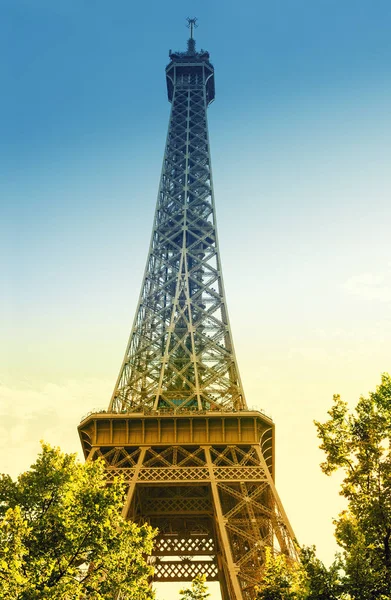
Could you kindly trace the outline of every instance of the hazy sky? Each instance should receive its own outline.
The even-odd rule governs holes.
[[[15,475],[33,463],[42,438],[67,450],[79,451],[76,427],[85,412],[108,405],[134,315],[149,242],[169,112],[164,71],[170,49],[186,48],[185,16],[198,16],[197,45],[209,51],[216,70],[216,100],[208,109],[220,243],[230,318],[248,404],[272,414],[277,428],[277,487],[300,543],[317,545],[320,557],[329,562],[335,550],[332,521],[343,505],[338,493],[338,477],[329,479],[318,470],[322,459],[312,419],[324,420],[334,392],[352,403],[379,383],[381,371],[391,371],[391,216],[390,149],[391,127],[391,3],[387,0],[183,1],[136,3],[123,0],[0,0],[0,77],[0,198],[2,211],[0,245],[4,274],[1,278],[1,375],[0,470]]]

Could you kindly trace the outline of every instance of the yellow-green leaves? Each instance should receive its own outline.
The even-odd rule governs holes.
[[[354,412],[349,412],[347,405],[336,395],[329,414],[330,418],[324,423],[315,422],[322,443],[320,447],[325,451],[326,461],[320,466],[327,475],[336,469],[342,469],[345,475],[341,488],[341,493],[348,501],[348,509],[343,512],[335,522],[337,540],[344,552],[348,591],[357,600],[376,600],[382,596],[391,597],[391,402],[391,376],[383,373],[381,383],[367,398],[361,396]]]
[[[206,600],[210,595],[208,592],[206,584],[206,574],[196,576],[192,582],[191,587],[180,591],[180,600]]]
[[[59,449],[43,444],[42,451],[31,469],[22,475],[14,482],[7,476],[0,477],[0,600],[32,600],[44,598],[48,600],[88,599],[93,600],[109,600],[121,592],[123,600],[146,600],[154,597],[147,582],[152,570],[147,564],[144,557],[152,551],[153,531],[147,526],[138,527],[133,523],[124,521],[121,516],[124,494],[123,484],[117,479],[111,486],[106,485],[103,464],[99,461],[83,464],[78,462],[75,455],[62,453]]]
[[[283,554],[273,554],[271,548],[265,548],[265,560],[264,577],[258,588],[257,600],[349,600],[344,591],[344,587],[340,575],[340,562],[338,558],[328,569],[315,555],[315,546],[300,548],[300,563],[289,561]]]
[[[265,547],[265,563],[263,579],[258,588],[257,600],[305,600],[307,597],[307,580],[305,571],[300,564],[291,562],[282,554],[273,554],[271,547]]]

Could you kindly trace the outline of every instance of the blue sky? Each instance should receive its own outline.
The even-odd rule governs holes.
[[[226,2],[172,2],[169,7],[160,2],[141,5],[118,1],[109,6],[106,2],[2,0],[3,18],[0,27],[2,94],[0,106],[3,119],[0,145],[1,197],[8,223],[3,241],[11,259],[8,264],[14,315],[23,332],[31,315],[42,332],[40,316],[65,303],[72,306],[77,289],[77,307],[85,301],[85,311],[99,310],[89,304],[89,296],[107,296],[117,277],[129,266],[129,253],[135,248],[144,261],[155,200],[169,108],[166,99],[164,73],[168,49],[185,47],[184,15],[195,14],[199,17],[198,45],[209,49],[216,68],[217,98],[209,113],[218,214],[226,230],[220,233],[223,246],[247,229],[246,237],[261,235],[259,254],[280,267],[294,258],[302,259],[319,246],[329,249],[331,236],[340,251],[347,252],[357,237],[368,236],[376,246],[388,237],[389,197],[390,64],[391,48],[389,36],[391,9],[389,2],[334,1]],[[229,261],[234,265],[247,258],[246,244],[236,244]],[[97,268],[108,277],[101,290],[93,272]],[[319,255],[319,270],[327,256]]]
[[[277,425],[277,485],[300,541],[317,544],[323,556],[329,559],[333,551],[331,517],[339,511],[337,486],[318,473],[321,459],[311,419],[323,419],[334,392],[341,392],[350,403],[379,383],[381,371],[390,370],[391,315],[390,200],[391,77],[390,1],[314,0],[159,2],[140,3],[76,0],[0,0],[0,74],[1,78],[0,201],[3,215],[0,247],[5,273],[1,283],[5,304],[1,353],[2,415],[13,419],[3,438],[15,460],[0,469],[22,469],[32,462],[40,436],[71,450],[77,449],[76,426],[80,416],[96,406],[107,406],[135,311],[149,241],[169,112],[164,73],[169,48],[184,50],[188,33],[184,26],[186,16],[198,16],[197,45],[209,51],[216,70],[216,100],[208,110],[219,230],[226,289],[238,359],[249,403],[272,413]],[[306,510],[296,491],[299,486],[313,507],[323,500],[329,505],[323,520]],[[293,475],[298,464],[302,477]]]

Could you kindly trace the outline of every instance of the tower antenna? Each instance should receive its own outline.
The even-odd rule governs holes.
[[[187,26],[190,30],[190,39],[192,40],[194,39],[193,35],[194,33],[194,29],[198,27],[199,26],[195,23],[197,22],[197,18],[195,17],[191,18],[187,17]]]

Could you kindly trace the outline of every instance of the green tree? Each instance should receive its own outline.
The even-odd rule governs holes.
[[[318,557],[317,559],[315,546],[310,547],[302,547],[300,551],[300,557],[301,563],[306,575],[307,591],[306,600],[341,600],[348,597],[344,593],[344,577],[341,560],[337,557],[328,569]]]
[[[274,555],[271,548],[267,547],[265,557],[265,568],[263,578],[257,590],[257,600],[305,600],[307,597],[307,579],[305,571],[300,563],[289,562],[285,556],[281,554]]]
[[[350,596],[344,592],[343,580],[341,580],[341,563],[338,556],[329,569],[316,557],[315,546],[300,548],[300,562],[296,563],[290,561],[283,555],[273,555],[270,548],[266,549],[266,554],[264,578],[257,591],[257,600],[349,600]]]
[[[111,485],[106,484],[103,464],[99,461],[84,463],[78,462],[75,455],[62,453],[59,449],[43,444],[42,451],[30,470],[19,476],[15,482],[7,474],[0,477],[0,599],[5,600],[86,600],[106,600],[119,597],[125,600],[146,600],[154,598],[148,584],[151,568],[146,564],[145,555],[151,553],[154,533],[149,526],[139,526],[120,517],[124,499],[124,487],[118,479]]]
[[[23,541],[30,531],[22,517],[20,507],[13,509],[8,509],[0,522],[0,597],[8,599],[17,598],[28,581],[23,571],[22,566],[28,553]]]
[[[356,600],[379,600],[391,597],[391,400],[391,376],[385,373],[375,392],[369,394],[369,398],[361,397],[354,412],[349,411],[346,403],[338,396],[334,396],[333,405],[328,414],[330,418],[324,423],[315,422],[321,442],[321,449],[325,450],[326,460],[320,466],[327,475],[338,469],[342,469],[344,477],[340,492],[348,501],[347,510],[343,511],[335,522],[336,528],[336,538],[343,550],[347,583],[347,589]]]
[[[206,584],[206,575],[199,575],[194,578],[191,585],[191,588],[185,589],[180,591],[180,600],[206,600],[210,595],[208,592]]]

